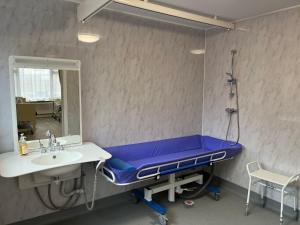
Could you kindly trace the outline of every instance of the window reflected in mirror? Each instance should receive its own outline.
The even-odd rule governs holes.
[[[79,79],[79,71],[68,70],[48,69],[26,68],[14,68],[14,80],[16,104],[17,124],[18,137],[22,132],[26,136],[28,141],[39,140],[46,140],[46,134],[49,129],[57,137],[67,137],[60,139],[61,144],[65,144],[69,142],[76,142],[80,141],[80,118]]]

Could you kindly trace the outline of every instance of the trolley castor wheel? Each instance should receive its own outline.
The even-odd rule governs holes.
[[[220,193],[215,193],[214,196],[215,201],[219,201],[220,199]]]
[[[160,225],[167,225],[168,223],[168,218],[164,215],[159,215],[159,221]]]

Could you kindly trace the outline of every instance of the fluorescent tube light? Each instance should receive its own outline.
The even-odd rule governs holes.
[[[82,42],[89,43],[93,43],[99,41],[100,37],[101,36],[97,34],[87,33],[78,33],[78,40]]]
[[[194,49],[189,51],[191,52],[189,53],[197,55],[204,54],[205,54],[205,49]]]

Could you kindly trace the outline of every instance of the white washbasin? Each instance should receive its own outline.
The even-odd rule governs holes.
[[[83,155],[79,152],[73,151],[64,151],[60,152],[56,152],[44,155],[42,155],[36,158],[32,159],[31,163],[43,166],[59,166],[56,168],[45,170],[40,172],[41,175],[55,177],[77,170],[80,166],[80,163],[76,164],[66,165],[79,160],[82,156]]]

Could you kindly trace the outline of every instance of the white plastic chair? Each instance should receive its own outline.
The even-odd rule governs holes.
[[[247,164],[246,166],[249,177],[249,182],[247,199],[246,206],[246,217],[248,214],[249,205],[251,190],[251,184],[259,184],[261,187],[261,198],[263,201],[263,208],[265,205],[265,196],[264,198],[266,188],[281,192],[280,225],[284,224],[283,223],[283,215],[284,197],[291,194],[294,198],[294,210],[296,213],[296,218],[298,221],[298,189],[296,184],[300,176],[300,174],[297,174],[290,177],[279,174],[262,169],[260,163],[256,161]],[[287,188],[292,186],[294,186],[293,191],[288,191]]]

